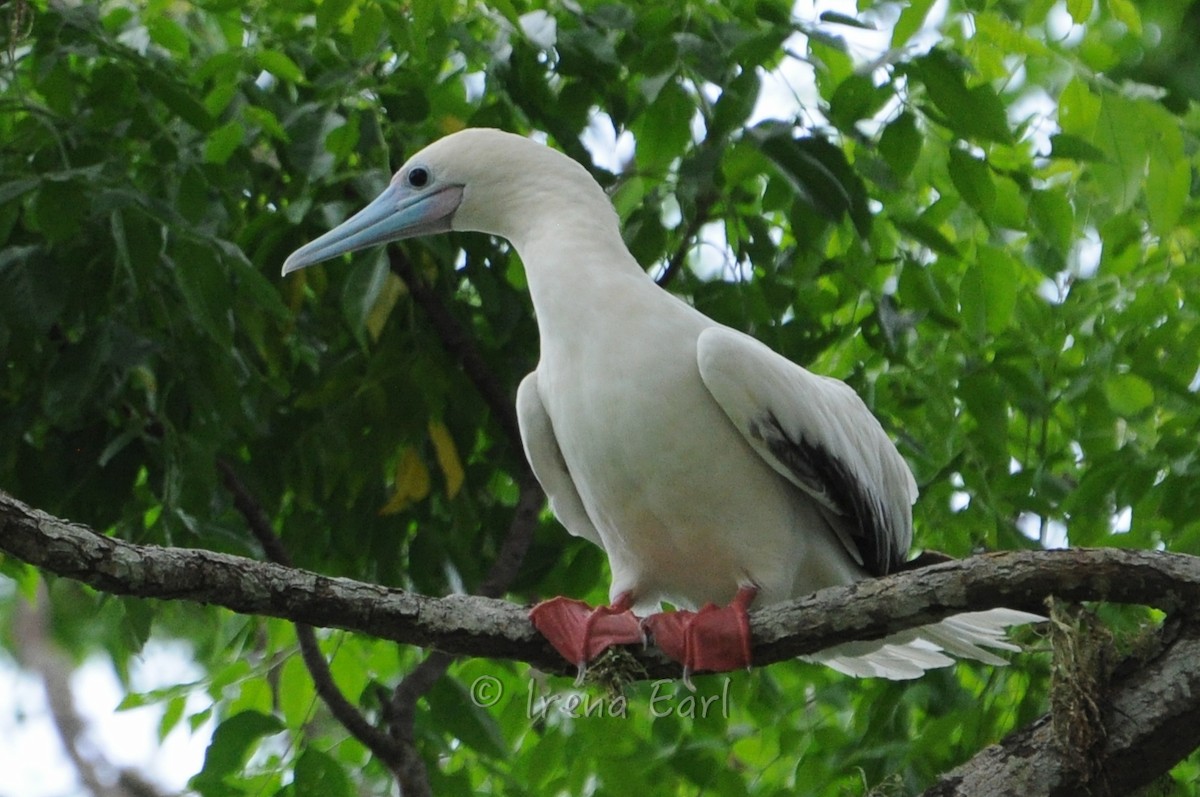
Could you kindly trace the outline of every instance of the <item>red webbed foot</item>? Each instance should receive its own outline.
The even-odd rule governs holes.
[[[669,657],[683,665],[685,684],[692,689],[690,674],[697,671],[725,672],[750,666],[752,657],[748,610],[758,591],[756,587],[740,587],[729,606],[719,607],[711,603],[704,606],[697,612],[686,611],[662,612],[646,618],[643,623],[650,631],[658,647]]]
[[[587,664],[611,646],[646,642],[640,619],[631,612],[632,596],[627,592],[619,595],[611,605],[593,608],[581,601],[558,597],[539,603],[530,610],[529,617],[535,627],[566,660],[579,668],[579,681],[583,676]]]

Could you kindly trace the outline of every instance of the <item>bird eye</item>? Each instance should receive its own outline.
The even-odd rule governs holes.
[[[415,167],[408,172],[408,181],[411,186],[415,188],[422,188],[429,184],[431,177],[428,169],[421,167]]]

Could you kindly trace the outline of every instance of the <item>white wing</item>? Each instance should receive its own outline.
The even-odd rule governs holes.
[[[749,444],[770,466],[815,500],[822,508],[850,554],[874,576],[891,572],[903,561],[912,541],[911,508],[918,491],[910,470],[874,416],[853,390],[839,380],[816,375],[798,366],[747,335],[725,327],[704,329],[698,338],[697,355],[700,374],[708,390]]]
[[[546,492],[553,512],[569,532],[603,547],[599,533],[588,515],[562,455],[549,417],[540,398],[536,370],[527,375],[519,385],[516,401],[518,423],[526,456],[536,477]]]
[[[1007,665],[1007,661],[986,649],[988,648],[1019,652],[1020,647],[1007,641],[1005,629],[1009,626],[1045,621],[1043,616],[1009,609],[998,608],[985,611],[958,614],[931,625],[919,627],[877,640],[845,643],[801,658],[828,666],[844,674],[856,677],[882,677],[894,680],[904,680],[920,677],[927,670],[951,665],[954,661],[948,654],[979,661],[995,666]]]
[[[703,382],[730,419],[764,461],[820,504],[848,551],[874,576],[889,572],[902,562],[912,541],[911,506],[918,492],[910,470],[868,408],[845,383],[810,373],[750,337],[724,327],[703,330],[698,341],[698,362]],[[882,639],[847,643],[804,657],[856,677],[917,678],[927,669],[948,666],[956,655],[998,665],[1006,662],[987,649],[1018,650],[1005,639],[1005,626],[1041,621],[1041,616],[1005,609],[959,614],[932,625],[912,629]]]

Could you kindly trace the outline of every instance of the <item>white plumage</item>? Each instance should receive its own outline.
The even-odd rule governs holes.
[[[720,325],[657,286],[628,253],[609,199],[584,168],[552,149],[512,134],[474,128],[446,137],[419,152],[397,173],[388,189],[354,218],[288,257],[283,273],[382,241],[449,229],[485,232],[510,240],[524,262],[541,336],[541,361],[519,386],[517,408],[526,454],[557,516],[570,532],[604,547],[613,571],[610,598],[650,611],[665,599],[681,607],[728,603],[741,588],[754,588],[761,605],[892,571],[901,563],[911,543],[911,505],[918,493],[911,472],[867,407],[845,383],[807,372],[741,332]],[[999,610],[959,616],[883,640],[843,645],[812,657],[849,674],[907,678],[952,662],[948,654],[1004,663],[984,648],[1017,649],[1002,638],[1004,626],[1041,619],[1027,613]]]

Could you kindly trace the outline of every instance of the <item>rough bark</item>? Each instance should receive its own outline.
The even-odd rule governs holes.
[[[754,662],[762,666],[847,641],[878,637],[959,613],[1003,606],[1044,612],[1046,599],[1132,603],[1158,607],[1173,618],[1167,627],[1179,629],[1156,658],[1121,675],[1102,696],[1104,711],[1103,748],[1085,768],[1060,748],[1048,716],[1017,732],[944,777],[929,796],[1009,794],[1119,794],[1154,779],[1200,744],[1200,633],[1189,614],[1200,602],[1200,557],[1151,551],[1077,550],[997,553],[949,562],[838,588],[751,612]],[[532,629],[524,607],[492,598],[460,596],[435,598],[209,551],[132,544],[41,512],[0,491],[0,551],[49,573],[78,580],[105,592],[146,598],[187,600],[318,626],[339,628],[454,654],[525,661],[548,672],[568,674],[571,669]],[[644,677],[677,677],[680,669],[653,649],[630,647],[627,654],[645,669]]]
[[[1183,624],[1179,634],[1150,662],[1115,680],[1101,697],[1105,743],[1094,761],[1081,761],[1070,751],[1064,750],[1048,715],[976,754],[970,761],[943,776],[923,797],[986,797],[1017,794],[1062,797],[1070,795],[1126,795],[1153,782],[1200,745],[1200,629],[1200,624]]]
[[[237,612],[277,617],[321,627],[334,627],[460,655],[523,660],[548,672],[567,673],[571,669],[528,623],[525,608],[507,601],[471,596],[431,597],[205,550],[139,545],[98,534],[86,526],[54,518],[0,491],[0,550],[49,573],[78,580],[104,592],[148,598],[185,600],[222,606]],[[1069,601],[1099,600],[1150,605],[1169,613],[1200,604],[1200,556],[1114,549],[1068,550],[987,554],[819,592],[804,598],[751,612],[755,663],[766,665],[848,641],[874,638],[956,614],[1003,606],[1041,613],[1049,596]],[[646,677],[672,677],[680,670],[654,650],[633,647],[629,654],[647,668]]]
[[[83,790],[92,797],[162,797],[166,793],[134,769],[115,766],[88,737],[90,730],[86,719],[79,712],[70,682],[75,663],[58,647],[51,633],[48,612],[48,597],[45,585],[41,584],[32,602],[18,605],[13,617],[12,632],[15,642],[13,650],[21,667],[37,675],[44,688],[49,715],[55,727],[67,758],[75,768]]]

